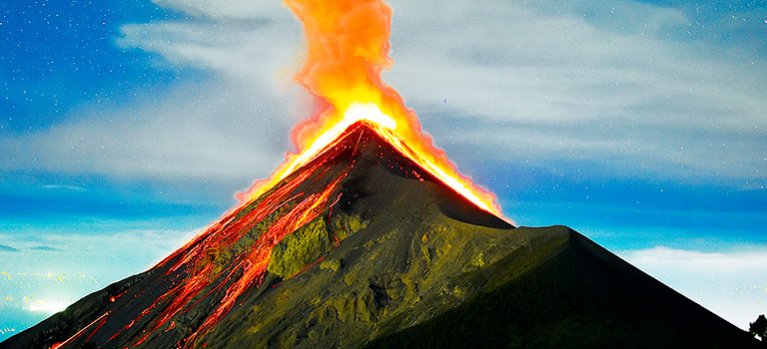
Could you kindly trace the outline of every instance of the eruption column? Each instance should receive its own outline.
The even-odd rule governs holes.
[[[296,80],[313,94],[317,108],[309,118],[295,126],[292,132],[292,139],[299,152],[286,154],[286,160],[269,179],[256,182],[246,193],[239,196],[243,201],[258,197],[297,169],[310,161],[349,126],[362,120],[372,124],[374,129],[385,131],[384,137],[403,153],[477,206],[498,216],[503,216],[493,194],[474,184],[470,178],[461,175],[444,151],[434,146],[431,137],[423,133],[415,112],[406,107],[401,96],[381,79],[381,72],[391,67],[393,61],[388,55],[392,10],[383,0],[347,0],[325,1],[303,0],[284,0],[286,4],[303,24],[307,47],[305,64],[296,76]]]

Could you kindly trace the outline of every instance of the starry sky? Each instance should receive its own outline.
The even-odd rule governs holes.
[[[506,215],[525,226],[567,224],[743,329],[767,308],[767,88],[767,4],[763,1],[493,1],[391,1],[394,12],[391,55],[396,64],[383,76],[418,113],[424,128],[464,172],[496,193]],[[302,28],[279,1],[220,0],[54,1],[0,1],[0,340],[32,325],[83,296],[121,278],[147,269],[233,205],[233,195],[256,179],[268,176],[291,146],[288,137],[291,126],[310,113],[309,97],[291,79],[302,62]]]

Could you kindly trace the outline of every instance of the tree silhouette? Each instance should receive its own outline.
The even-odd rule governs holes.
[[[760,338],[765,345],[767,345],[767,319],[765,315],[761,315],[752,323],[750,323],[749,329],[749,333],[756,336]]]

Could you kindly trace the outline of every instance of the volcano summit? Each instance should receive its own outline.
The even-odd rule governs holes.
[[[239,348],[476,347],[749,347],[757,344],[747,334],[667,287],[567,227],[517,228],[473,204],[397,150],[369,123],[355,123],[311,161],[291,174],[258,198],[237,207],[155,267],[89,295],[58,314],[0,344],[4,348],[167,348],[172,347]]]

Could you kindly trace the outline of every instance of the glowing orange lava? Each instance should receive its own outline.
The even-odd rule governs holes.
[[[391,66],[392,61],[388,55],[392,10],[383,0],[341,0],[335,1],[283,0],[303,24],[307,43],[306,64],[295,78],[315,96],[317,109],[314,115],[294,128],[291,136],[299,152],[287,154],[285,162],[268,179],[256,182],[247,192],[238,196],[244,202],[260,196],[290,174],[316,157],[320,151],[342,134],[346,128],[360,120],[366,121],[396,148],[477,206],[498,216],[503,217],[494,195],[473,183],[471,179],[461,175],[443,151],[435,146],[429,136],[423,133],[415,112],[406,107],[400,95],[381,80],[381,72]]]
[[[103,347],[116,347],[118,343],[133,347],[156,347],[166,333],[176,343],[175,347],[204,347],[205,336],[265,280],[273,248],[286,236],[315,220],[329,220],[343,193],[343,181],[354,167],[354,158],[348,164],[332,165],[332,160],[349,150],[349,146],[336,146],[349,135],[351,126],[360,122],[403,155],[419,166],[412,174],[420,179],[419,171],[427,172],[482,209],[502,217],[494,196],[460,174],[441,149],[435,148],[430,137],[424,134],[414,112],[406,107],[398,93],[381,80],[380,73],[393,63],[388,56],[391,10],[382,0],[284,0],[304,25],[308,49],[306,63],[296,79],[314,94],[318,107],[314,115],[294,128],[292,137],[299,152],[287,155],[286,160],[270,178],[256,183],[248,192],[240,195],[241,202],[185,245],[162,261],[133,286],[104,298],[106,306],[101,316],[86,324],[75,333],[53,347],[78,347],[91,340]],[[317,263],[306,265],[299,274]],[[275,276],[273,282],[285,281]]]

